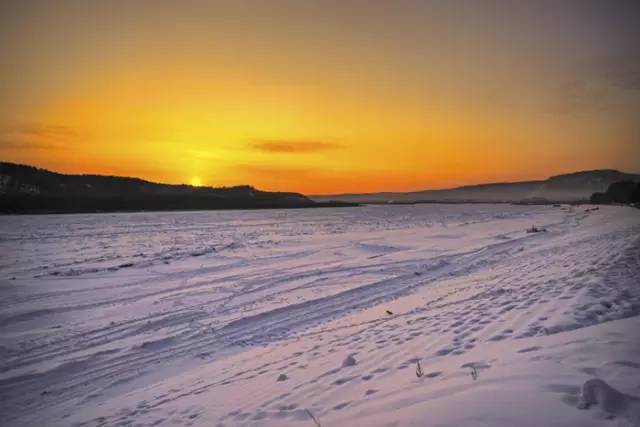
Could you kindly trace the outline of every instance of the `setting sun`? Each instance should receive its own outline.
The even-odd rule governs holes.
[[[191,179],[191,185],[195,187],[198,187],[202,185],[202,182],[200,178],[196,176]]]

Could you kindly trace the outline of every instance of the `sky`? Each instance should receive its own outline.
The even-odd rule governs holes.
[[[341,0],[131,1],[2,0],[0,12],[0,160],[28,164],[61,172],[135,176],[158,182],[222,186],[249,184],[264,190],[297,191],[309,194],[419,190],[477,183],[538,179],[561,173],[604,167],[640,173],[640,1],[627,1],[487,1]]]

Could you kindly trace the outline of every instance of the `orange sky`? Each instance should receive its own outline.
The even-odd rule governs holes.
[[[423,189],[491,181],[532,179],[577,170],[607,167],[640,172],[640,58],[637,2],[393,1],[109,1],[4,1],[0,6],[0,90],[0,160],[31,164],[62,172],[128,175],[161,182],[190,183],[197,177],[204,185],[251,184],[261,189],[301,191],[308,194]]]

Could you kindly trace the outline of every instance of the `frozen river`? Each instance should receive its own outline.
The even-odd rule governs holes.
[[[313,425],[311,413],[324,425],[486,425],[501,425],[494,412],[472,406],[491,397],[492,386],[502,391],[510,407],[521,405],[511,390],[540,391],[533,401],[553,407],[547,413],[536,411],[521,420],[505,414],[504,425],[592,425],[603,422],[591,411],[577,410],[580,385],[591,376],[605,378],[625,393],[639,396],[640,358],[637,330],[640,299],[640,211],[622,207],[575,207],[429,204],[328,209],[25,216],[0,216],[0,425]],[[619,422],[634,424],[636,408],[632,400],[614,413]],[[593,361],[566,362],[583,351],[588,342]],[[616,356],[603,342],[619,333]],[[427,375],[419,378],[414,373],[418,359]],[[546,228],[546,232],[526,233],[532,225]],[[474,379],[466,372],[473,368],[480,376]]]

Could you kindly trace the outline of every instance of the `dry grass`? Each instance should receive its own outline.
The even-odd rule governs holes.
[[[305,410],[309,416],[314,422],[317,427],[322,427],[321,424],[317,418],[313,415],[309,409],[305,409]]]

